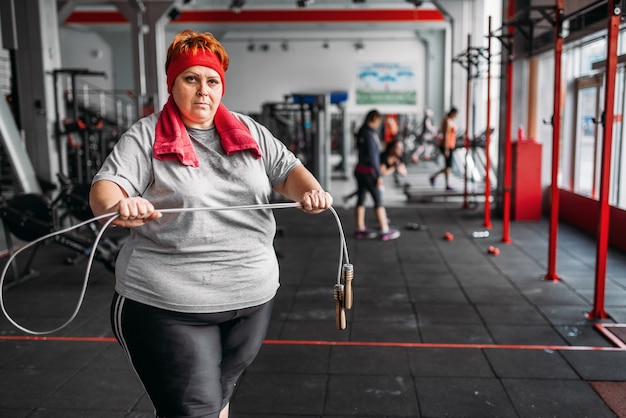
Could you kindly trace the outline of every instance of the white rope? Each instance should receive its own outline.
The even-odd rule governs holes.
[[[50,233],[24,245],[14,252],[7,262],[0,277],[0,307],[7,320],[14,326],[24,332],[35,335],[44,335],[56,332],[66,327],[76,318],[84,300],[94,257],[99,243],[104,232],[119,215],[118,213],[108,213],[87,220],[70,227]],[[4,284],[8,269],[18,254],[38,243],[89,224],[110,217],[98,232],[90,252],[80,294],[75,308],[69,319],[58,327],[50,330],[38,331],[29,329],[21,325],[9,315],[6,309],[4,301]],[[177,213],[201,211],[246,210],[292,208],[301,207],[301,203],[292,202],[288,203],[281,203],[246,205],[226,207],[171,208],[157,210],[162,213]],[[338,227],[340,238],[339,271],[338,271],[337,283],[341,283],[341,272],[344,259],[349,264],[349,257],[345,237],[339,217],[334,208],[330,206],[329,210],[333,213]]]

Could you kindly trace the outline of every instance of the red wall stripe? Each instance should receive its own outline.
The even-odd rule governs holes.
[[[444,16],[439,10],[433,9],[422,10],[406,9],[392,10],[378,9],[356,10],[332,10],[243,10],[239,13],[235,13],[225,10],[182,10],[180,16],[175,22],[180,23],[278,23],[321,23],[326,22],[339,23],[390,22],[444,22]],[[128,23],[127,19],[118,11],[75,11],[66,19],[65,23],[86,24],[113,24]]]

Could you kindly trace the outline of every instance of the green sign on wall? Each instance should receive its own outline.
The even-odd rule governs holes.
[[[416,105],[417,93],[416,89],[415,72],[410,64],[390,63],[365,63],[359,65],[356,89],[356,105],[381,105],[385,104],[400,105]]]

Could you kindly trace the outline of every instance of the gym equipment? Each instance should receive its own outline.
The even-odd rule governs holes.
[[[109,218],[98,232],[91,248],[97,248],[104,232],[119,215],[118,213],[108,213],[88,220],[71,227],[44,235],[27,244],[12,254],[0,275],[0,308],[9,322],[19,329],[27,333],[40,335],[53,333],[64,328],[76,317],[84,299],[93,260],[99,252],[90,250],[81,293],[74,311],[68,320],[60,326],[51,330],[43,331],[34,331],[20,325],[10,316],[5,307],[3,295],[4,282],[8,268],[12,266],[16,255],[34,245],[38,245],[48,239],[57,239],[57,237],[64,237],[75,229],[98,220]],[[339,217],[334,208],[330,206],[329,210],[333,215],[336,221],[340,238],[339,270],[337,277],[337,282],[334,286],[334,298],[336,302],[336,323],[338,329],[344,330],[347,324],[345,310],[352,308],[352,285],[354,270],[350,262],[345,237]],[[300,203],[291,202],[289,203],[279,203],[248,205],[225,207],[170,208],[158,210],[163,213],[173,213],[199,211],[244,210],[251,210],[301,207]]]
[[[422,161],[436,161],[440,155],[438,133],[435,127],[433,132],[429,130],[432,118],[426,115],[422,121],[418,122],[414,116],[404,115],[399,115],[398,118],[401,132],[400,137],[404,146],[404,164],[416,163]]]
[[[26,193],[41,193],[41,189],[39,184],[32,164],[20,140],[20,135],[14,117],[6,100],[0,100],[0,142],[9,159],[14,179],[17,185],[17,192]]]
[[[104,72],[97,72],[79,68],[60,68],[52,71],[55,102],[55,136],[59,152],[59,166],[75,183],[89,183],[117,140],[121,132],[130,126],[131,120],[128,98],[124,99],[114,91],[105,91],[84,81],[84,77],[107,77]]]
[[[260,121],[295,154],[300,158],[305,166],[313,173],[324,188],[328,188],[331,178],[331,171],[342,171],[342,175],[347,179],[350,168],[342,163],[348,158],[352,141],[342,105],[347,99],[347,92],[333,92],[325,94],[317,94],[295,93],[286,97],[284,102],[264,103]],[[341,154],[341,161],[339,165],[333,168],[330,163],[333,140],[336,144],[337,151]],[[336,105],[340,112],[331,114],[331,105]]]
[[[89,184],[74,185],[71,181],[59,173],[58,176],[61,186],[59,195],[53,200],[43,194],[29,193],[14,196],[8,200],[4,200],[0,205],[0,217],[3,223],[5,234],[5,239],[10,257],[14,254],[13,236],[22,241],[30,242],[60,229],[63,224],[69,219],[87,220],[93,217],[88,202]],[[92,222],[78,232],[73,231],[56,235],[48,240],[37,245],[31,254],[24,268],[20,272],[17,264],[13,264],[14,282],[21,282],[38,274],[31,268],[37,252],[41,244],[53,242],[70,249],[78,255],[74,257],[66,257],[64,261],[68,264],[74,264],[90,255],[94,248],[94,238],[97,233],[96,226]],[[101,243],[95,255],[96,260],[103,263],[108,270],[114,271],[116,258],[123,240],[116,241],[110,238],[104,238]]]
[[[352,264],[347,263],[343,265],[341,273],[340,280],[335,284],[333,294],[335,302],[336,314],[336,327],[340,330],[345,330],[347,326],[346,310],[351,309],[353,304],[353,295],[352,284],[354,272]]]
[[[487,176],[490,178],[489,185],[493,188],[497,187],[496,174],[493,168],[493,164],[487,164],[488,153],[485,147],[486,143],[487,129],[470,140],[468,149],[465,146],[465,134],[462,132],[457,135],[456,140],[456,147],[453,151],[452,157],[453,162],[451,175],[463,176],[463,168],[466,164],[467,175],[473,189],[469,195],[472,199],[468,203],[475,207],[477,204],[479,196],[483,194]],[[403,189],[408,202],[428,202],[438,198],[463,197],[467,191],[462,190],[456,191],[425,191],[421,188],[410,184],[406,184]],[[490,128],[489,133],[493,133],[494,129]],[[489,165],[489,171],[486,170]]]

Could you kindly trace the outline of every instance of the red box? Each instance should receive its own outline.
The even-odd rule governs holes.
[[[525,140],[512,143],[512,199],[511,216],[513,220],[539,220],[542,216],[542,196],[541,177],[542,155],[542,145],[534,141]]]

